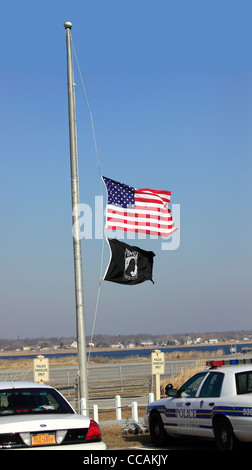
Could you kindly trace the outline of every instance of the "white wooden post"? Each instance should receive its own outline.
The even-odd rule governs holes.
[[[115,397],[116,407],[116,420],[120,420],[119,421],[122,419],[121,410],[121,397],[120,395],[116,395]]]
[[[155,398],[156,400],[160,400],[160,374],[158,373],[156,373],[155,378]]]
[[[137,402],[132,402],[132,417],[133,421],[137,423],[138,421],[138,409]]]
[[[81,405],[80,413],[81,415],[85,415],[88,416],[87,402],[86,398],[81,398],[80,401],[80,407]]]
[[[154,393],[152,392],[150,392],[148,396],[148,403],[150,403],[154,401]]]
[[[97,422],[97,423],[99,422],[98,419],[98,405],[95,405],[94,403],[93,408],[93,420]]]

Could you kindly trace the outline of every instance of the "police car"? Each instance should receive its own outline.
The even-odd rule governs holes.
[[[239,441],[252,442],[252,359],[207,361],[207,369],[194,375],[178,390],[174,390],[171,384],[166,385],[167,398],[152,402],[147,407],[144,419],[146,427],[150,432],[151,439],[154,445],[161,446],[167,444],[171,438],[179,435],[211,438],[215,438],[217,448],[221,450],[232,450],[238,445]]]
[[[26,382],[17,382],[8,381],[4,382],[0,382],[0,449],[5,449],[74,450],[102,450],[106,449],[106,445],[102,441],[99,427],[96,422],[85,416],[76,414],[74,410],[64,397],[55,389],[48,385],[44,385]]]

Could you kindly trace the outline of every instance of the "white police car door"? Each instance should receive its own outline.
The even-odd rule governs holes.
[[[196,394],[196,397],[192,399],[191,406],[192,412],[194,417],[194,424],[193,433],[202,436],[209,437],[213,435],[212,424],[212,411],[215,406],[217,406],[220,399],[223,380],[224,378],[224,374],[218,371],[214,370],[210,371],[205,379],[201,384]]]
[[[176,407],[175,411],[176,417],[176,428],[175,432],[182,434],[195,434],[195,427],[197,427],[197,416],[198,398],[196,398],[198,392],[200,388],[202,383],[208,374],[208,372],[206,371],[197,374],[192,377],[183,385],[179,391],[179,395],[176,399]]]

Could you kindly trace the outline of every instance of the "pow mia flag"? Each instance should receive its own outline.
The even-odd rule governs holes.
[[[116,239],[107,238],[110,248],[110,261],[104,276],[104,280],[110,281],[127,285],[132,285],[141,283],[147,280],[151,280],[154,283],[152,279],[153,259],[155,255],[152,251],[147,251],[143,250],[138,247],[129,245]]]

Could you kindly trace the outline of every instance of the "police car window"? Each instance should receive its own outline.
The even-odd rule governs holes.
[[[179,396],[184,397],[195,397],[200,384],[204,378],[206,376],[207,372],[203,372],[197,374],[192,377],[179,389],[178,394]]]
[[[252,371],[247,371],[245,372],[237,373],[236,376],[236,382],[237,394],[239,395],[241,394],[252,393]]]
[[[29,414],[47,414],[54,413],[52,414],[63,413],[75,413],[59,393],[55,389],[32,388],[28,389],[11,389],[1,390],[0,395],[0,417],[4,415]]]
[[[203,385],[199,395],[201,397],[220,397],[221,393],[221,389],[224,377],[224,373],[215,372],[211,372],[207,378],[206,379]]]

